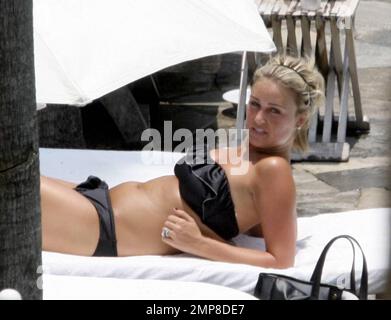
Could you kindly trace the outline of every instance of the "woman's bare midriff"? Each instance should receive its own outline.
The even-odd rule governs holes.
[[[181,209],[187,212],[195,219],[203,234],[213,237],[218,237],[209,228],[205,226],[194,212],[181,198],[179,191],[179,184],[176,176],[163,176],[144,183],[134,182],[127,182],[110,189],[110,195],[113,208],[115,222],[117,241],[118,256],[141,255],[162,255],[179,253],[179,251],[169,246],[162,241],[161,234],[162,228],[168,216],[173,213],[173,208]]]

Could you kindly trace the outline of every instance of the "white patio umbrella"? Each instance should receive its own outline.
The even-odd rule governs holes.
[[[53,103],[57,104],[84,105],[131,82],[173,65],[206,56],[239,51],[270,52],[276,49],[264,25],[253,0],[91,0],[34,0],[34,39],[35,49],[36,95],[38,104]]]

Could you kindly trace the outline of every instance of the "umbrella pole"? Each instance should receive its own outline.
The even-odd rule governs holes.
[[[242,140],[242,133],[243,135],[242,129],[244,129],[245,123],[245,114],[246,96],[247,86],[248,68],[247,53],[248,52],[244,51],[242,57],[241,71],[240,80],[239,95],[239,99],[237,111],[236,124],[236,139],[237,145],[240,145]]]
[[[156,94],[159,100],[160,100],[161,95],[160,94],[157,84],[153,76],[154,75],[150,75],[150,78]]]

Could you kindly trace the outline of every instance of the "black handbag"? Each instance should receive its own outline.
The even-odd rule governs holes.
[[[330,240],[323,250],[319,258],[309,282],[280,274],[266,273],[260,273],[254,292],[254,296],[262,300],[340,300],[344,291],[354,295],[356,299],[366,300],[368,295],[368,276],[367,265],[363,250],[357,241],[352,237],[348,235],[340,235]],[[342,238],[346,238],[351,243],[353,250],[353,262],[350,277],[350,288],[348,289],[337,285],[321,283],[321,277],[327,253],[330,248],[335,241]],[[363,264],[359,292],[356,291],[355,264],[355,248],[354,243],[356,243],[362,253]]]

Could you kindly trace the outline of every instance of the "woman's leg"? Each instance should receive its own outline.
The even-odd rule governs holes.
[[[99,236],[99,219],[96,210],[89,200],[73,189],[74,185],[68,182],[41,176],[41,201],[42,223],[42,232],[43,250],[82,255],[92,255],[96,248]]]
[[[51,181],[54,181],[68,188],[73,189],[77,186],[77,184],[63,180],[57,178],[41,176],[41,182],[43,178]]]

